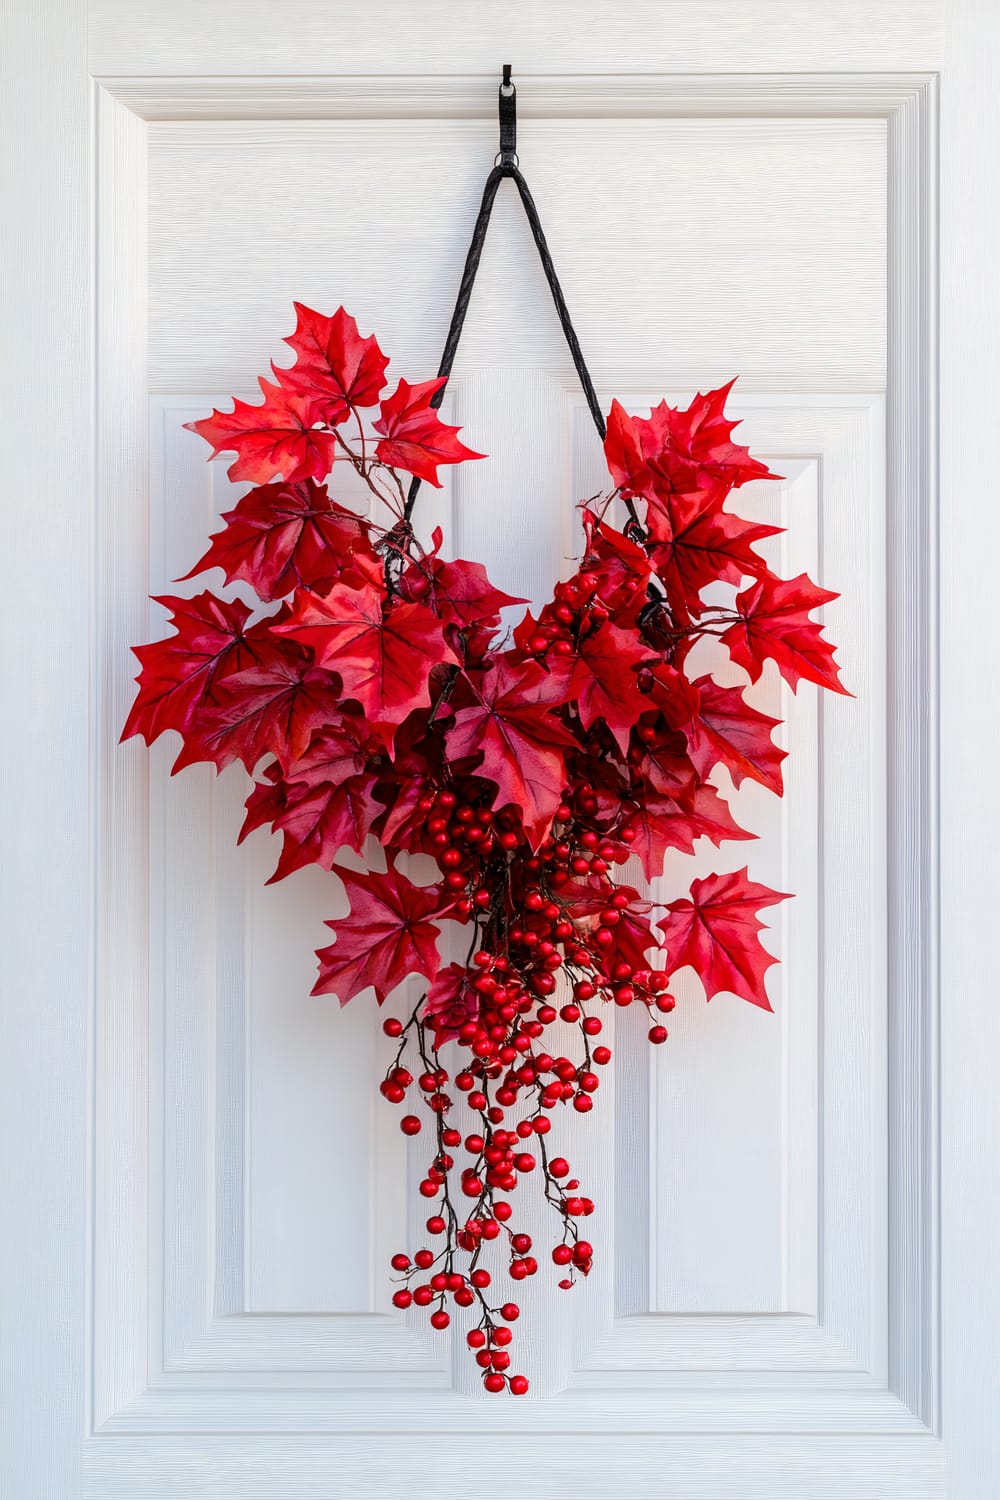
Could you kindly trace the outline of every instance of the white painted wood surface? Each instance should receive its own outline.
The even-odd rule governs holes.
[[[943,81],[945,398],[942,689],[949,716],[975,731],[942,741],[942,1013],[936,987],[935,100],[943,37],[938,4],[689,6],[630,2],[615,18],[563,4],[462,11],[380,5],[332,19],[326,6],[92,4],[89,33],[95,156],[88,171],[83,12],[65,0],[42,0],[10,30],[7,138],[19,142],[12,195],[14,354],[4,358],[20,417],[8,485],[8,711],[31,732],[3,738],[10,824],[5,863],[4,1203],[3,1488],[14,1497],[273,1497],[497,1495],[567,1484],[600,1500],[628,1486],[638,1497],[991,1500],[999,1486],[993,1245],[1000,1220],[991,1098],[996,1021],[983,939],[998,878],[996,816],[971,801],[996,724],[968,649],[989,630],[980,538],[990,520],[977,454],[992,419],[977,386],[997,362],[986,190],[996,18],[967,0],[954,8]],[[749,798],[764,837],[750,856],[757,873],[802,893],[773,921],[775,1018],[723,1001],[683,1010],[662,1056],[619,1038],[618,1067],[589,1143],[606,1258],[584,1291],[556,1306],[540,1399],[517,1405],[469,1399],[446,1342],[387,1310],[382,1262],[415,1204],[391,1114],[364,1093],[379,1043],[372,1014],[304,1000],[314,931],[335,900],[315,871],[265,892],[267,837],[236,851],[237,777],[165,776],[167,757],[114,743],[130,692],[127,646],[149,631],[145,589],[183,570],[229,487],[180,427],[190,407],[246,387],[285,329],[290,296],[353,303],[411,374],[433,365],[492,132],[492,78],[509,55],[523,81],[523,154],[602,396],[680,394],[739,369],[749,437],[786,472],[787,555],[846,594],[830,613],[858,699],[821,706],[804,688],[787,729],[797,760],[785,809]],[[499,209],[452,399],[456,418],[495,448],[497,411],[510,412],[508,453],[427,501],[461,550],[540,590],[561,565],[574,501],[591,486],[595,445],[516,213]],[[392,232],[377,254],[353,201],[366,177],[384,197]],[[491,470],[512,504],[514,547],[490,523]],[[525,491],[543,424],[552,496]],[[725,196],[734,185],[767,208],[758,220]],[[71,465],[43,463],[56,431]],[[420,186],[435,160],[448,167],[428,196]],[[598,188],[571,181],[593,157]]]

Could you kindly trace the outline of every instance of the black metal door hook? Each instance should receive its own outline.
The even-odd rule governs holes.
[[[498,91],[500,146],[495,165],[515,167],[519,164],[516,149],[516,89],[511,80],[512,65],[504,64],[502,82]]]

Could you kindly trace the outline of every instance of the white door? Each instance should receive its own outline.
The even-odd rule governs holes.
[[[504,7],[289,4],[92,0],[86,27],[78,0],[50,0],[14,23],[17,218],[11,386],[30,410],[10,442],[11,776],[9,1003],[8,1434],[2,1472],[12,1500],[200,1496],[244,1500],[634,1493],[651,1499],[989,1500],[1000,1484],[991,1241],[999,1190],[990,1170],[987,961],[975,905],[996,883],[996,819],[974,792],[989,734],[969,659],[989,605],[956,581],[991,558],[973,445],[990,442],[978,384],[998,362],[974,300],[987,214],[964,188],[987,115],[980,55],[998,57],[995,17],[898,0],[813,10],[779,2]],[[598,1204],[595,1273],[568,1298],[540,1286],[524,1299],[523,1363],[535,1394],[520,1402],[482,1400],[463,1348],[390,1306],[386,1262],[422,1218],[417,1167],[377,1091],[386,1047],[373,1001],[310,1000],[314,949],[343,903],[334,880],[312,869],[265,888],[276,852],[262,832],[237,849],[243,773],[167,772],[177,745],[117,744],[132,691],[129,647],[163,628],[145,600],[188,570],[234,491],[185,424],[253,384],[290,330],[293,298],[328,312],[343,302],[411,380],[434,374],[483,179],[496,151],[496,75],[510,60],[518,86],[519,150],[600,398],[637,408],[740,377],[734,405],[751,448],[787,478],[749,497],[759,515],[788,526],[781,563],[842,592],[826,616],[855,697],[820,703],[809,686],[757,699],[785,721],[791,772],[783,804],[743,788],[752,876],[798,896],[771,921],[773,1015],[683,986],[668,1045],[653,1055],[626,1012],[602,1106],[574,1123]],[[574,551],[574,503],[601,488],[601,455],[515,194],[501,192],[447,404],[470,444],[491,457],[420,499],[416,520],[513,592],[542,600]],[[944,236],[945,518],[937,487],[937,247]],[[709,869],[740,869],[746,846],[673,861],[667,899]],[[937,199],[939,73],[943,67],[945,192]]]

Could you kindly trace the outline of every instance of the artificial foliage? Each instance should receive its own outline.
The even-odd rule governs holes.
[[[519,1282],[540,1272],[531,1235],[515,1226],[514,1191],[527,1176],[552,1207],[556,1235],[544,1255],[560,1289],[590,1272],[593,1254],[584,1223],[594,1209],[566,1158],[547,1149],[553,1114],[589,1115],[612,1051],[601,1038],[609,1003],[633,1014],[656,1046],[667,1039],[671,975],[690,965],[710,998],[725,991],[769,1010],[758,912],[785,898],[740,871],[695,879],[688,893],[658,908],[614,872],[636,855],[652,882],[669,852],[748,838],[712,778],[717,768],[781,794],[783,752],[772,739],[777,721],[746,702],[745,691],[688,668],[694,646],[711,636],[752,683],[775,668],[793,689],[802,680],[843,693],[832,651],[812,613],[835,596],[807,578],[779,578],[756,549],[776,528],[744,520],[728,502],[742,484],[775,477],[733,439],[724,386],[677,410],[662,402],[644,419],[613,403],[607,424],[608,493],[582,506],[583,557],[545,605],[505,630],[501,612],[524,603],[492,585],[480,563],[446,557],[440,532],[422,540],[406,498],[411,476],[437,485],[440,467],[478,459],[435,409],[442,380],[387,386],[387,357],[341,308],[330,318],[299,305],[291,368],[273,368],[258,406],[242,402],[190,425],[218,452],[235,453],[229,477],[250,483],[188,578],[217,569],[260,603],[206,591],[164,599],[174,634],[139,649],[139,691],[122,736],[180,734],[175,771],[194,762],[240,763],[254,779],[241,836],[267,825],[282,839],[273,881],[311,864],[336,873],[350,900],[350,914],[331,923],[314,992],[347,1001],[372,990],[379,1005],[409,980],[405,1019],[391,1014],[382,1028],[398,1045],[381,1087],[407,1135],[430,1137],[421,1191],[429,1210],[423,1243],[393,1255],[396,1308],[424,1308],[438,1330],[463,1308],[467,1343],[489,1392],[525,1393],[528,1377],[511,1372],[512,1327],[520,1308],[499,1277]],[[392,520],[383,527],[337,501],[337,475],[349,464]],[[430,855],[438,874],[429,884],[411,877],[412,856]],[[365,870],[343,863],[345,851],[371,855]]]

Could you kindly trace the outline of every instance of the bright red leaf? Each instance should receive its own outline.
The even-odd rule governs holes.
[[[373,425],[382,438],[376,447],[376,455],[383,463],[403,470],[438,487],[437,468],[443,464],[452,464],[484,456],[468,448],[457,439],[459,428],[443,424],[436,409],[431,406],[431,398],[446,382],[444,377],[414,385],[401,378],[395,391],[380,403],[381,416]]]
[[[652,697],[658,702],[672,727],[684,734],[687,744],[687,753],[700,777],[707,778],[718,763],[724,765],[738,788],[745,779],[753,779],[781,796],[783,789],[781,764],[788,754],[773,743],[772,730],[782,722],[747,704],[740,688],[719,686],[708,674],[692,683],[671,667],[663,666],[654,672]]]
[[[292,369],[276,371],[283,386],[295,389],[316,400],[315,410],[329,427],[343,423],[353,409],[375,406],[386,384],[385,372],[389,362],[373,336],[361,337],[355,320],[341,307],[332,316],[326,316],[296,302],[297,325],[294,333],[285,340],[297,356]]]
[[[651,538],[655,543],[650,552],[657,575],[663,581],[671,606],[685,616],[699,612],[701,591],[713,582],[738,583],[745,575],[764,576],[770,572],[763,558],[753,549],[755,543],[782,532],[780,527],[749,522],[723,509],[718,491],[706,488],[692,493],[671,495],[664,501],[651,501],[648,508],[648,525]]]
[[[602,718],[624,752],[627,748],[632,725],[647,706],[648,699],[638,690],[636,668],[652,656],[650,648],[638,640],[634,631],[628,632],[608,621],[581,638],[574,656],[566,659],[572,664],[565,696],[575,700],[581,722],[586,730]]]
[[[333,466],[336,439],[332,433],[316,426],[318,414],[316,399],[261,378],[259,382],[264,398],[263,404],[255,406],[234,398],[234,410],[230,413],[215,410],[210,417],[184,425],[211,444],[213,457],[222,452],[235,452],[238,456],[227,472],[231,480],[265,484],[280,476],[288,483],[311,479],[324,479]]]
[[[326,596],[298,595],[289,622],[277,628],[277,633],[290,636],[313,649],[318,664],[336,671],[343,684],[343,697],[359,701],[370,723],[387,745],[391,744],[398,726],[410,711],[430,701],[428,684],[432,668],[439,663],[458,664],[458,658],[445,640],[441,621],[421,604],[397,603],[387,608],[384,593],[370,583],[360,590],[337,584]]]
[[[526,603],[524,599],[511,596],[492,585],[482,564],[459,559],[448,561],[429,555],[412,564],[402,576],[401,593],[405,599],[425,604],[446,623],[463,628],[479,624],[495,626],[499,622],[501,610],[506,607]]]
[[[335,944],[319,950],[320,974],[312,994],[336,993],[342,1005],[370,986],[380,1004],[402,981],[414,973],[433,981],[441,964],[436,944],[440,929],[428,918],[442,913],[441,891],[435,886],[419,888],[395,870],[362,874],[337,866],[336,872],[346,887],[351,906],[350,916],[326,923],[336,934]]]
[[[609,412],[604,448],[609,470],[617,488],[627,497],[643,496],[653,489],[652,473],[642,453],[638,420],[630,415],[615,398]]]
[[[771,1010],[764,983],[766,970],[778,961],[762,947],[758,935],[763,926],[755,914],[761,909],[787,899],[787,895],[748,880],[748,869],[733,874],[713,875],[693,882],[690,897],[675,901],[667,906],[667,916],[658,923],[667,949],[670,970],[691,966],[700,977],[708,999],[721,992],[732,993],[764,1009]]]
[[[624,626],[634,627],[636,618],[646,602],[646,594],[651,572],[651,562],[644,548],[585,509],[583,519],[586,538],[586,552],[579,572],[596,577],[596,594],[611,612],[615,622]]]
[[[695,789],[689,805],[682,805],[667,795],[648,793],[634,804],[630,812],[629,823],[636,835],[632,850],[640,859],[647,879],[652,880],[662,875],[666,853],[673,850],[691,854],[697,839],[704,837],[717,847],[724,841],[749,840],[757,837],[736,823],[727,804],[711,785],[700,785]]]
[[[803,574],[791,581],[773,577],[762,578],[738,595],[735,608],[741,622],[731,626],[721,637],[733,660],[747,671],[754,682],[758,680],[768,659],[773,660],[783,678],[794,688],[801,678],[849,696],[839,677],[832,645],[822,637],[820,624],[809,619],[812,610],[838,597],[835,593],[819,587]]]

